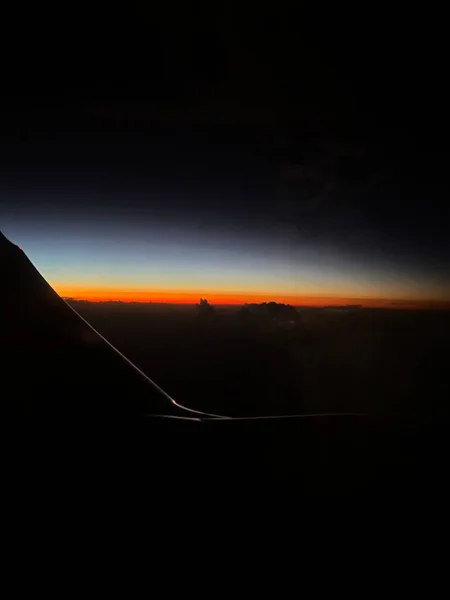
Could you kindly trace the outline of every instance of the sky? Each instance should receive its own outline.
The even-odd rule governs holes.
[[[440,68],[435,61],[420,67],[433,54],[418,56],[417,45],[404,27],[402,51],[397,50],[399,30],[394,28],[384,36],[384,49],[375,48],[362,25],[349,41],[343,30],[332,33],[312,14],[296,22],[288,14],[260,9],[256,15],[219,1],[217,8],[196,18],[186,9],[175,21],[169,8],[158,7],[156,17],[140,4],[137,12],[80,15],[46,37],[23,67],[2,75],[8,94],[3,98],[0,185],[0,230],[24,250],[51,285],[63,296],[95,300],[197,302],[201,296],[219,304],[274,300],[296,304],[356,303],[387,306],[450,304],[449,263],[447,154],[430,141],[430,130],[444,132],[439,78],[431,78]],[[421,84],[431,98],[427,103],[416,97]],[[54,62],[54,47],[60,50],[62,69]]]

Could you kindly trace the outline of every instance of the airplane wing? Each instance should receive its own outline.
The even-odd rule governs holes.
[[[227,490],[238,491],[241,499],[246,492],[258,491],[258,500],[269,490],[302,495],[412,493],[425,487],[442,496],[445,470],[450,455],[448,429],[444,422],[438,428],[402,419],[378,418],[361,415],[301,415],[277,418],[231,419],[199,412],[180,406],[78,315],[47,283],[21,249],[0,234],[0,279],[2,286],[0,297],[0,415],[44,417],[35,428],[34,419],[26,421],[31,427],[7,430],[14,443],[31,449],[25,461],[55,469],[55,473],[67,472],[72,476],[67,457],[83,466],[84,475],[100,465],[105,470],[105,456],[98,448],[108,448],[110,468],[116,482],[119,464],[126,465],[126,479],[135,472],[135,479],[142,483],[142,473],[152,472],[145,485],[172,493],[174,485],[179,485],[175,497],[206,485],[221,496]],[[78,427],[97,417],[101,420],[115,418],[121,423],[128,417],[145,416],[144,429],[125,433],[119,428],[110,433],[96,429],[89,443],[89,430]],[[117,446],[121,461],[116,461],[113,449]],[[173,485],[166,487],[169,473]]]
[[[180,406],[94,329],[54,291],[21,249],[0,233],[0,277],[2,284],[0,299],[0,334],[2,386],[1,413],[55,417],[117,416],[162,415],[182,417],[216,417]]]

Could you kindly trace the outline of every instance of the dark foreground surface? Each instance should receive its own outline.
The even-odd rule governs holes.
[[[181,420],[153,418],[139,422],[61,422],[54,424],[43,421],[15,423],[3,439],[3,471],[9,471],[19,482],[29,481],[30,491],[57,489],[59,499],[70,497],[72,503],[91,501],[100,490],[116,502],[122,496],[145,502],[153,520],[155,507],[172,508],[171,520],[190,519],[192,509],[205,515],[212,511],[219,518],[234,510],[255,515],[263,507],[269,508],[282,499],[316,496],[402,497],[409,502],[443,498],[449,495],[447,483],[449,451],[448,428],[443,425],[419,423],[403,420],[344,417],[319,417],[271,420],[198,422]],[[270,512],[261,514],[262,523],[277,516]]]

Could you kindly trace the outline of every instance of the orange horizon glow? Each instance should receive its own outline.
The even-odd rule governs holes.
[[[435,308],[450,309],[450,302],[425,299],[380,298],[333,296],[271,294],[265,293],[228,292],[200,291],[183,291],[119,289],[99,288],[75,288],[71,286],[61,286],[55,285],[55,290],[63,297],[96,302],[112,301],[148,303],[187,304],[197,304],[201,297],[206,298],[213,304],[228,305],[242,305],[246,303],[257,303],[274,301],[297,306],[309,306],[318,307],[330,305],[336,305],[357,304],[367,308],[428,309]]]

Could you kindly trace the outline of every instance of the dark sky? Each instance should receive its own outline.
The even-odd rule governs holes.
[[[43,269],[60,282],[62,275],[50,258],[51,236],[57,234],[67,265],[80,260],[63,241],[76,245],[88,238],[95,257],[96,239],[112,248],[138,238],[164,240],[164,253],[171,252],[170,235],[191,258],[191,270],[227,271],[227,279],[199,280],[197,284],[232,290],[234,274],[244,290],[245,272],[228,272],[233,259],[224,255],[207,265],[198,257],[215,247],[224,252],[231,250],[258,264],[262,277],[248,289],[305,293],[301,279],[322,268],[324,281],[311,280],[311,293],[338,290],[339,276],[353,295],[361,278],[361,294],[395,295],[417,296],[450,297],[450,259],[448,191],[448,94],[446,90],[446,38],[443,17],[427,7],[416,13],[409,8],[399,11],[376,4],[348,10],[317,4],[312,10],[292,4],[218,2],[203,6],[166,3],[158,8],[142,2],[116,12],[109,8],[97,11],[79,6],[18,11],[4,22],[2,89],[0,197],[0,226],[12,237],[23,239]],[[270,275],[289,264],[284,280]],[[140,274],[132,284],[151,286]],[[395,278],[404,282],[395,292]],[[259,262],[267,252],[268,264]],[[163,245],[152,249],[163,253]]]

